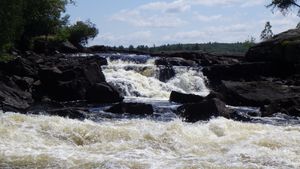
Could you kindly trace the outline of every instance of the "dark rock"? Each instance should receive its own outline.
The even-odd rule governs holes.
[[[224,81],[222,81],[223,86],[222,91],[223,95],[224,95],[226,100],[225,100],[227,104],[241,106],[247,106],[260,107],[265,105],[269,105],[273,101],[285,99],[292,98],[299,96],[300,91],[300,87],[298,86],[288,86],[273,82],[265,81],[242,82]]]
[[[119,102],[123,100],[123,98],[117,90],[113,87],[107,83],[102,82],[104,83],[99,83],[95,84],[87,91],[86,96],[87,101],[94,103],[112,103]]]
[[[170,99],[169,100],[173,102],[180,103],[193,103],[200,102],[204,100],[204,97],[198,95],[190,94],[184,94],[179,92],[173,91],[172,90],[170,97]]]
[[[276,113],[281,113],[286,114],[292,116],[300,117],[300,97],[298,96],[299,97],[283,99],[274,101],[268,105],[262,108],[262,115],[265,116],[270,116]]]
[[[27,110],[33,102],[32,96],[31,93],[23,91],[16,86],[18,85],[14,85],[14,82],[9,82],[12,84],[5,84],[2,82],[0,82],[0,103],[2,106],[2,110],[7,111],[23,112]]]
[[[73,44],[68,41],[64,42],[63,42],[57,45],[57,49],[59,52],[66,53],[74,53],[79,52],[79,49],[73,45]]]
[[[298,29],[292,29],[287,31],[286,31],[279,34],[265,41],[260,43],[249,49],[246,55],[246,59],[249,61],[254,62],[260,61],[258,62],[277,62],[281,64],[287,63],[298,64],[300,63],[300,30]]]
[[[202,120],[208,120],[212,117],[216,117],[221,116],[228,118],[230,117],[230,111],[222,101],[218,99],[207,99],[209,100],[204,100],[201,102],[197,103],[185,104],[182,106],[178,108],[178,112],[179,112],[186,122],[196,122]]]
[[[96,56],[92,57],[83,58],[79,57],[75,57],[71,59],[60,57],[56,59],[47,59],[45,64],[40,66],[39,76],[40,76],[41,85],[37,86],[35,96],[40,97],[43,95],[47,95],[52,99],[59,101],[68,101],[83,100],[87,100],[99,103],[101,102],[101,100],[107,103],[111,100],[116,100],[116,94],[114,90],[108,87],[104,87],[100,88],[98,84],[105,82],[105,77],[99,64],[105,64],[104,59],[107,64],[106,59]],[[105,96],[95,96],[91,90],[92,88],[103,93],[101,94]],[[59,60],[57,64],[57,60]]]
[[[142,103],[118,103],[105,111],[118,114],[124,114],[141,115],[152,115],[154,111],[152,105],[150,105]]]
[[[34,79],[27,77],[22,77],[22,78],[18,76],[13,76],[14,80],[19,87],[24,91],[30,91],[31,87],[33,86],[34,80]]]
[[[160,66],[159,69],[159,80],[163,82],[166,82],[172,78],[176,75],[175,71],[172,66]]]
[[[155,62],[156,65],[171,66],[195,66],[197,65],[194,61],[190,60],[182,59],[184,58],[173,57],[167,58],[169,57],[165,58],[167,57],[164,57],[157,59]]]
[[[27,77],[31,77],[36,78],[38,73],[35,64],[28,60],[24,58],[18,57],[17,58],[7,63],[0,62],[0,70],[2,70],[8,74],[12,75],[16,75],[22,77],[26,76]]]
[[[48,110],[46,113],[50,115],[63,117],[67,117],[73,119],[75,119],[84,120],[86,116],[85,115],[87,111],[86,109],[72,108],[60,108],[62,109],[58,109]]]

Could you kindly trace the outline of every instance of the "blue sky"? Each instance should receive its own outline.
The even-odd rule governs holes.
[[[98,44],[103,45],[117,46],[122,45],[127,46],[131,44],[135,45],[147,45],[151,46],[155,45],[179,43],[225,42],[231,42],[244,41],[252,36],[259,40],[260,33],[264,27],[266,21],[270,21],[274,33],[278,33],[296,26],[300,19],[295,12],[283,17],[280,12],[276,11],[273,12],[265,7],[271,0],[163,0],[76,0],[76,6],[68,6],[67,13],[71,15],[71,22],[73,23],[79,20],[85,20],[89,19],[96,24],[99,30],[99,34],[94,40],[90,42],[90,45]]]

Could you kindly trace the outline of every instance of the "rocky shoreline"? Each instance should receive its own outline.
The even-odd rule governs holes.
[[[159,57],[155,64],[165,66],[160,81],[166,81],[174,76],[173,66],[203,67],[203,73],[208,79],[208,85],[212,92],[206,97],[172,92],[170,101],[182,104],[177,111],[186,121],[191,122],[202,120],[207,120],[213,116],[221,116],[238,120],[248,121],[247,118],[238,116],[236,112],[225,105],[238,106],[260,107],[262,117],[271,116],[278,112],[292,116],[300,117],[300,41],[300,30],[289,30],[251,48],[245,56],[232,56],[190,52],[154,54]],[[12,61],[0,63],[0,109],[6,112],[10,111],[24,113],[38,113],[43,110],[49,114],[79,119],[84,119],[89,106],[112,104],[117,103],[107,111],[115,113],[127,113],[148,115],[154,113],[151,105],[135,103],[122,103],[123,97],[116,89],[106,82],[101,66],[107,64],[106,59],[100,57],[95,53],[107,52],[103,48],[95,46],[83,51],[91,53],[87,56],[77,56],[73,54],[64,54],[60,53],[51,55],[39,54],[32,52],[21,53],[17,51],[12,53],[17,57]],[[258,114],[249,112],[249,116]]]

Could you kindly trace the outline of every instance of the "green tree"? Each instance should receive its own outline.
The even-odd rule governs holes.
[[[261,40],[267,40],[273,37],[273,33],[271,29],[272,27],[269,21],[267,23],[266,21],[265,27],[261,33],[260,38],[261,36]]]
[[[0,52],[5,52],[3,51],[7,48],[5,47],[11,46],[14,41],[20,37],[23,30],[23,24],[24,21],[22,17],[23,13],[23,8],[24,2],[20,0],[1,0],[0,3]]]
[[[75,24],[67,28],[69,35],[68,40],[74,45],[78,47],[79,47],[83,46],[87,44],[89,39],[92,39],[96,37],[98,33],[98,30],[94,24],[89,21],[84,21],[86,22],[80,21],[79,21]]]
[[[272,0],[272,2],[268,5],[266,6],[273,9],[271,10],[278,9],[284,14],[284,15],[288,13],[289,11],[295,7],[298,8],[300,8],[300,4],[299,6],[298,0]],[[300,9],[298,10],[298,14],[300,13]]]
[[[54,34],[63,25],[67,23],[67,17],[62,17],[62,13],[64,13],[66,5],[70,3],[74,3],[74,0],[0,0],[0,23],[1,27],[0,32],[0,49],[3,49],[7,44],[19,42],[18,43],[19,48],[27,48],[31,39],[36,36]]]

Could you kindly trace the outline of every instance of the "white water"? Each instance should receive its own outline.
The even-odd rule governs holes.
[[[210,168],[214,169],[237,168],[245,169],[250,168],[277,169],[295,169],[300,168],[300,126],[274,126],[270,125],[241,123],[221,118],[215,119],[205,123],[187,124],[178,119],[171,122],[158,122],[146,120],[133,120],[111,121],[97,123],[90,121],[79,121],[55,117],[25,115],[10,113],[6,114],[0,113],[0,168],[86,168],[121,169],[171,169]]]
[[[108,66],[103,66],[103,71],[105,75],[108,82],[117,88],[122,92],[124,96],[129,97],[138,97],[156,99],[164,100],[168,100],[171,92],[176,91],[186,93],[201,95],[205,96],[209,94],[209,89],[205,85],[205,79],[201,71],[198,71],[191,68],[183,67],[173,67],[176,73],[175,77],[171,79],[165,83],[158,80],[159,68],[155,64],[155,59],[148,59],[146,63],[137,63],[133,61],[111,60],[108,57]]]

